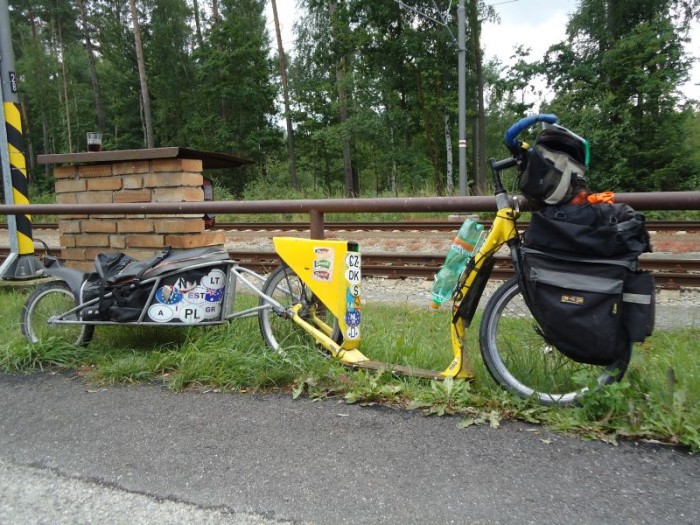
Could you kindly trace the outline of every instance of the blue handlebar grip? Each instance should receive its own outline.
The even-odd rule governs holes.
[[[512,148],[518,145],[517,137],[521,132],[537,122],[545,122],[553,125],[557,120],[557,116],[553,114],[539,114],[523,118],[511,126],[506,132],[504,137],[504,141],[507,147]]]

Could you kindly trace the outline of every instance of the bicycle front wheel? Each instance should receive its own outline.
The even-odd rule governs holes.
[[[49,324],[50,318],[67,312],[76,306],[76,301],[72,292],[64,282],[50,282],[36,288],[26,300],[21,313],[21,330],[24,336],[32,343],[37,343],[50,337],[56,337],[70,344],[78,346],[87,346],[91,340],[94,332],[94,326],[79,324]],[[78,316],[74,314],[65,320],[78,321]]]
[[[330,327],[331,332],[330,336],[338,345],[343,340],[338,321],[294,271],[284,264],[275,269],[270,275],[263,286],[262,291],[265,295],[273,298],[285,308],[301,304],[300,317],[314,324],[312,320],[317,319]],[[259,312],[259,325],[261,333],[268,347],[281,353],[286,349],[302,345],[307,345],[311,339],[309,334],[287,316],[285,312],[276,312],[271,308],[265,308]],[[261,298],[260,305],[268,304],[265,299]]]
[[[524,398],[534,398],[544,405],[566,405],[574,403],[592,384],[601,385],[619,381],[627,369],[631,355],[631,345],[626,355],[614,364],[606,367],[578,363],[565,356],[543,338],[537,323],[521,295],[517,277],[513,277],[499,287],[487,303],[480,326],[480,347],[484,363],[490,374],[500,385]]]

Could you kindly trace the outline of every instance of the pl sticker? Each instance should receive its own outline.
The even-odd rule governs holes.
[[[198,305],[184,305],[179,309],[178,316],[181,321],[186,324],[195,324],[201,322],[205,320],[205,310],[202,306]]]
[[[204,317],[207,319],[215,319],[219,317],[221,310],[222,306],[222,302],[211,303],[203,304],[202,306],[204,310]]]

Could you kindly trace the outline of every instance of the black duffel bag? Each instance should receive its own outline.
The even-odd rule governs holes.
[[[533,214],[530,226],[525,233],[522,251],[524,296],[546,340],[564,354],[577,362],[606,366],[614,363],[630,352],[631,342],[644,340],[653,330],[654,304],[653,276],[638,269],[638,257],[642,252],[651,250],[643,216],[624,204],[596,204],[592,205],[568,205],[546,208]]]

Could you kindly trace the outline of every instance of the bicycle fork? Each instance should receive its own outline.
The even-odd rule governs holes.
[[[494,265],[493,255],[505,244],[517,238],[516,220],[519,215],[519,211],[505,206],[500,208],[487,235],[478,252],[473,259],[467,266],[459,282],[453,305],[453,315],[450,329],[453,360],[442,375],[446,377],[462,378],[469,380],[474,378],[473,367],[464,344],[464,338],[466,330],[470,325],[481,297]]]

